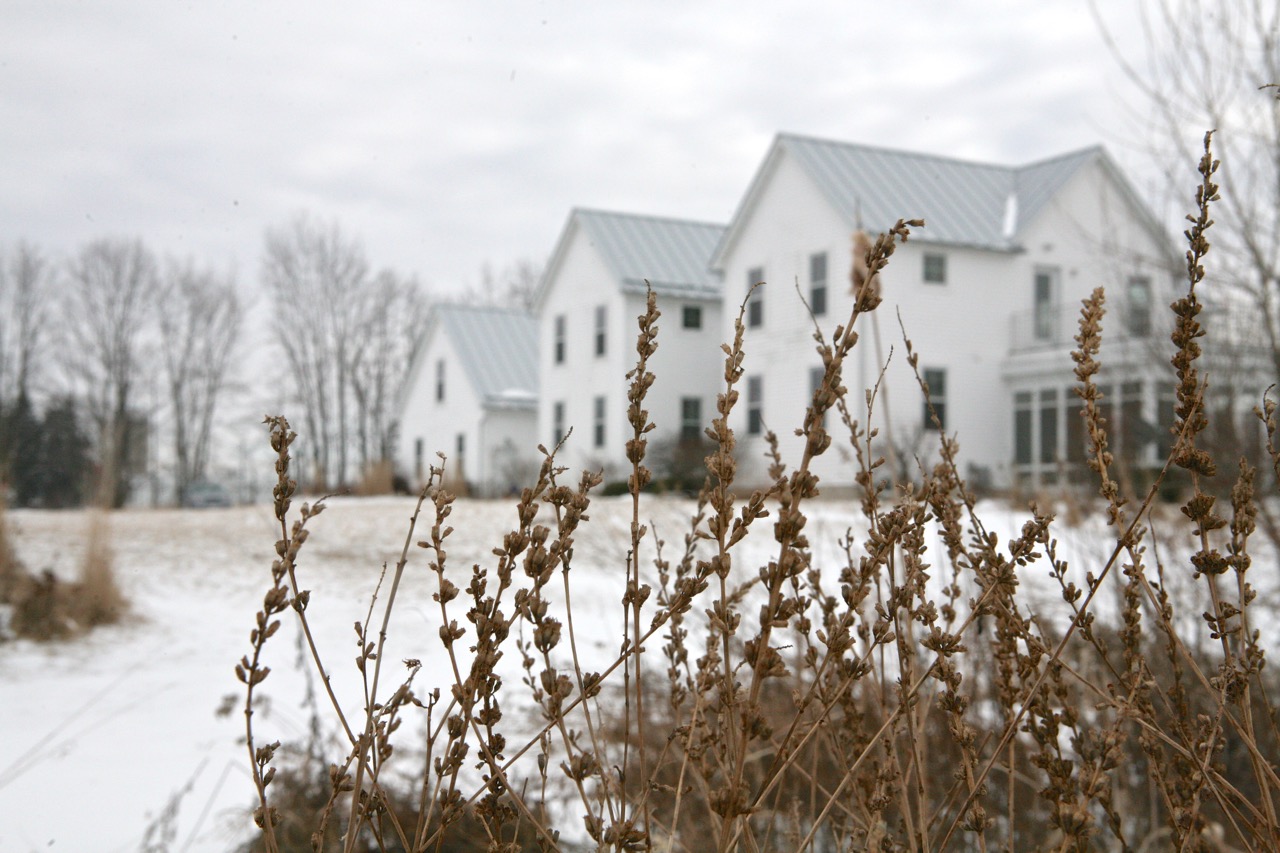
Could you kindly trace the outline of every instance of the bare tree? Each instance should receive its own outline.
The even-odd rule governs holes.
[[[41,354],[48,317],[47,307],[51,291],[50,282],[52,267],[33,245],[20,241],[0,266],[0,409],[28,396],[41,362]]]
[[[190,485],[206,476],[214,418],[219,396],[226,386],[228,372],[242,325],[243,310],[232,279],[195,266],[192,261],[167,263],[156,301],[163,381],[171,411],[176,493],[180,501]]]
[[[465,304],[523,309],[530,308],[542,275],[542,265],[529,258],[522,258],[498,270],[488,261],[481,266],[479,284],[468,288],[462,299]]]
[[[361,464],[366,467],[375,462],[384,462],[392,458],[398,426],[398,411],[410,369],[422,345],[429,301],[415,279],[401,277],[384,269],[365,290],[351,363],[351,385],[357,412],[357,428]]]
[[[119,507],[128,498],[130,469],[139,463],[129,455],[145,440],[145,425],[135,411],[137,391],[145,378],[144,339],[152,319],[157,282],[155,259],[140,240],[102,240],[89,243],[72,259],[67,268],[67,285],[60,303],[61,329],[65,337],[59,348],[61,360],[96,429],[96,443],[100,472],[96,492],[99,503]]]
[[[305,433],[309,438],[312,485],[322,488],[346,482],[351,426],[349,379],[361,304],[368,279],[368,265],[362,244],[343,234],[336,222],[321,224],[300,213],[287,226],[267,230],[262,275],[264,283],[273,301],[272,317],[275,337],[289,364],[290,378],[303,408]]]
[[[1280,378],[1280,104],[1265,84],[1280,83],[1280,3],[1265,0],[1143,0],[1140,7],[1144,40],[1123,44],[1113,36],[1097,0],[1090,0],[1094,15],[1121,69],[1140,95],[1135,133],[1150,163],[1160,169],[1164,187],[1180,211],[1187,209],[1186,188],[1191,168],[1202,157],[1204,132],[1215,129],[1214,150],[1221,165],[1215,177],[1222,190],[1214,225],[1215,278],[1253,311],[1253,335],[1263,341],[1274,377]]]

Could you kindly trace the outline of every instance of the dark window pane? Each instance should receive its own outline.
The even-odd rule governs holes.
[[[1014,422],[1015,444],[1014,463],[1020,465],[1029,465],[1032,460],[1032,412],[1028,409],[1020,409],[1015,412]]]
[[[926,253],[923,257],[923,278],[926,283],[946,283],[946,256],[938,253]]]

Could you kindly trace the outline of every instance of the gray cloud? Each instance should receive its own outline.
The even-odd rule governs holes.
[[[571,205],[591,205],[720,220],[730,216],[775,131],[782,130],[993,160],[1026,161],[1098,141],[1113,109],[1105,78],[1110,64],[1092,22],[1074,0],[984,2],[979,18],[970,4],[724,3],[587,4],[566,2],[371,4],[276,2],[98,4],[51,0],[11,7],[0,40],[0,232],[7,241],[22,236],[61,252],[99,234],[141,234],[158,250],[190,253],[255,277],[263,230],[304,209],[339,222],[366,241],[371,259],[448,288],[476,275],[482,262],[546,256]]]

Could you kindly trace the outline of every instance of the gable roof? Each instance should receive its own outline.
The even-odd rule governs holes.
[[[1099,160],[1149,226],[1163,237],[1163,233],[1101,146],[1094,146],[1021,166],[995,165],[788,134],[778,134],[718,247],[712,263],[719,268],[782,156],[792,156],[851,230],[864,227],[874,232],[886,230],[900,218],[924,218],[928,227],[912,234],[913,240],[1003,251],[1019,251],[1018,235],[1084,165]]]
[[[427,336],[444,334],[453,346],[464,373],[485,408],[530,408],[535,407],[538,389],[536,320],[529,312],[509,309],[451,304],[441,304],[434,307],[428,320]],[[423,346],[411,385],[416,383],[427,348]]]
[[[580,208],[573,208],[538,288],[535,304],[540,303],[544,292],[555,275],[574,235],[580,230],[598,252],[619,286],[626,292],[644,292],[646,279],[657,293],[695,298],[717,298],[721,290],[719,279],[709,268],[710,259],[725,231],[725,226],[702,222]]]

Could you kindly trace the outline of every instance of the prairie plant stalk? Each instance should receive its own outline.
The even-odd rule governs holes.
[[[262,653],[285,611],[294,611],[349,751],[328,766],[330,794],[311,827],[314,850],[767,850],[1278,849],[1276,679],[1265,664],[1253,567],[1262,554],[1274,562],[1278,541],[1259,542],[1269,514],[1261,480],[1280,479],[1280,404],[1268,393],[1258,407],[1273,472],[1238,464],[1228,514],[1202,484],[1218,467],[1203,437],[1210,420],[1198,343],[1208,333],[1200,317],[1216,167],[1207,137],[1195,212],[1187,232],[1187,294],[1174,304],[1172,375],[1176,388],[1172,450],[1145,495],[1129,495],[1113,458],[1099,383],[1107,295],[1099,289],[1082,302],[1074,359],[1087,462],[1105,526],[1106,555],[1082,577],[1059,542],[1053,506],[1033,503],[1020,529],[1001,542],[960,471],[960,445],[934,413],[939,445],[912,479],[887,478],[874,416],[887,368],[852,406],[843,367],[858,341],[858,319],[881,306],[878,276],[920,221],[900,221],[857,257],[850,315],[829,334],[814,329],[823,374],[796,428],[799,451],[786,459],[773,432],[764,434],[768,477],[755,492],[742,490],[734,418],[746,362],[745,298],[733,322],[705,460],[706,478],[675,555],[647,516],[654,423],[647,408],[661,315],[654,291],[648,291],[627,391],[627,496],[615,505],[595,500],[603,473],[585,471],[573,482],[546,447],[536,480],[515,501],[515,521],[486,559],[470,566],[466,588],[448,554],[455,497],[445,489],[444,462],[434,468],[416,507],[377,620],[372,605],[356,628],[364,719],[351,725],[341,710],[305,615],[310,594],[299,586],[298,555],[323,504],[305,505],[291,524],[290,431],[283,418],[267,419],[278,465],[274,507],[281,528],[269,586],[236,674],[245,686],[245,721],[262,849],[279,850],[285,825],[271,795],[278,744],[260,742],[253,712],[267,669]],[[395,601],[424,576],[431,582],[444,684],[417,687],[427,669],[417,660],[387,697],[382,667]],[[589,671],[575,619],[575,575],[597,569],[622,577],[621,645]],[[860,519],[839,532],[834,557],[819,547],[817,460],[836,444],[852,458]],[[1182,512],[1189,547],[1158,535],[1153,506],[1172,469],[1186,470],[1189,486]],[[591,513],[625,513],[625,559],[577,551]],[[412,793],[401,790],[387,764],[396,751],[423,755]],[[1046,574],[1061,602],[1057,609],[1037,602],[1026,589],[1032,572]],[[907,360],[927,408],[933,406],[915,345],[903,332]],[[1172,581],[1177,574],[1203,579],[1196,603]],[[419,551],[409,548],[421,510],[427,517]],[[752,546],[768,534],[767,557],[752,565]],[[1113,619],[1097,612],[1107,595],[1120,604]],[[423,721],[421,742],[404,734],[410,718]]]

